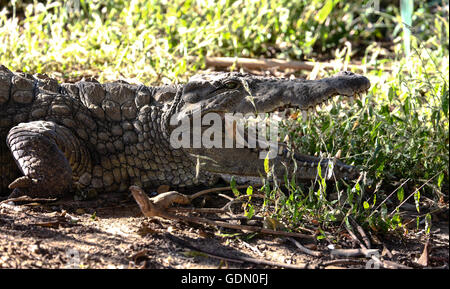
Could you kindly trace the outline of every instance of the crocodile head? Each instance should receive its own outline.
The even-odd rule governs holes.
[[[227,180],[234,176],[239,180],[255,183],[259,183],[260,176],[264,174],[264,159],[270,149],[267,142],[264,149],[250,146],[245,134],[241,135],[244,140],[244,147],[238,147],[235,143],[233,147],[226,146],[226,139],[231,137],[237,144],[237,136],[236,122],[231,127],[231,133],[227,133],[227,115],[237,116],[241,114],[250,119],[248,115],[265,114],[290,108],[299,109],[306,113],[337,95],[351,97],[367,91],[371,84],[366,77],[349,72],[341,72],[335,76],[318,80],[284,79],[256,76],[239,73],[217,73],[193,76],[179,91],[171,107],[170,117],[171,133],[183,131],[194,135],[182,149],[197,162],[197,170],[221,177]],[[356,168],[345,164],[336,158],[320,158],[292,152],[288,150],[286,144],[276,142],[276,152],[269,157],[269,163],[275,173],[281,180],[287,169],[295,169],[296,176],[300,179],[316,179],[319,164],[327,178],[355,178],[358,174]],[[220,141],[205,146],[203,142],[195,144],[196,125],[201,142],[205,140],[205,133],[209,133],[206,138],[218,137]],[[173,129],[183,121],[190,118],[189,128]],[[209,130],[213,125],[223,133],[213,134]],[[196,115],[201,119],[195,122]]]

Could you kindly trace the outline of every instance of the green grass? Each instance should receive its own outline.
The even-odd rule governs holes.
[[[204,56],[270,57],[299,60],[334,59],[345,64],[359,59],[372,83],[370,91],[352,106],[337,101],[330,112],[319,111],[316,116],[306,121],[299,119],[289,124],[290,139],[305,153],[324,152],[334,154],[341,149],[344,161],[359,166],[364,172],[363,178],[355,182],[326,183],[320,176],[313,186],[289,182],[282,194],[278,184],[263,186],[267,196],[265,214],[285,220],[294,228],[298,225],[319,223],[322,229],[344,223],[348,215],[354,216],[360,223],[377,231],[394,231],[402,227],[402,217],[396,206],[403,200],[417,201],[419,211],[425,199],[434,204],[448,203],[449,119],[449,85],[449,48],[448,1],[433,1],[416,3],[412,20],[411,54],[406,58],[402,40],[402,19],[398,7],[391,4],[379,11],[369,10],[358,1],[312,0],[219,1],[216,5],[211,1],[116,1],[81,0],[69,2],[56,1],[8,4],[0,13],[0,63],[14,70],[47,73],[61,80],[73,80],[86,76],[96,76],[101,82],[121,78],[148,84],[184,81],[191,75],[205,68]],[[318,69],[320,77],[337,72]],[[420,218],[426,219],[427,215],[420,210]],[[332,201],[331,194],[341,198]]]

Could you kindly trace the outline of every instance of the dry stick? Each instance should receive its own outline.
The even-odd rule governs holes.
[[[368,249],[371,249],[371,244],[370,240],[361,226],[350,216],[348,216],[348,217],[350,221],[357,229],[363,239],[363,240],[365,244]]]
[[[233,229],[250,231],[259,233],[284,236],[290,237],[294,237],[306,239],[315,239],[315,237],[313,236],[300,233],[296,233],[283,231],[277,231],[265,228],[255,226],[231,224],[226,222],[220,221],[213,221],[205,218],[189,216],[176,216],[172,216],[178,220],[191,222],[205,224],[222,227]]]
[[[6,199],[0,202],[0,204],[12,202],[22,202],[26,203],[35,202],[54,202],[58,200],[57,198],[31,198],[25,195],[23,196],[22,196],[15,198]]]
[[[252,246],[246,242],[241,239],[240,238],[241,243],[246,247],[250,249],[254,252],[260,256],[264,256],[264,255],[257,247],[253,246]]]
[[[179,207],[175,207],[173,208],[168,208],[168,211],[171,212],[178,212],[197,213],[227,213],[227,211],[221,208],[189,208]]]
[[[244,58],[222,57],[207,57],[205,60],[206,66],[211,67],[211,66],[218,67],[227,67],[235,65],[239,67],[242,67],[250,69],[267,69],[276,67],[280,69],[307,70],[312,71],[315,66],[304,62],[296,61],[290,61],[274,59],[258,59]]]
[[[283,70],[287,69],[298,70],[303,70],[312,71],[316,65],[320,65],[321,68],[326,69],[334,69],[338,66],[343,66],[342,63],[309,62],[295,61],[291,61],[276,59],[260,59],[244,58],[222,57],[206,57],[205,62],[207,67],[229,67],[235,65],[238,67],[241,67],[249,69],[260,69],[258,70],[275,68]],[[371,66],[348,64],[346,68],[358,70],[377,69]],[[391,70],[391,68],[384,68],[385,71]]]
[[[360,257],[362,256],[369,257],[372,255],[377,253],[379,251],[376,249],[362,249],[358,248],[356,249],[333,249],[330,253],[331,256],[350,257]]]
[[[354,257],[365,256],[370,256],[379,250],[372,249],[374,250],[352,249],[333,249],[330,255],[333,256]],[[361,260],[347,259],[340,259],[338,260],[334,260],[326,262],[322,262],[318,265],[324,267],[339,264],[353,264],[357,263],[358,264],[362,262]],[[307,249],[294,239],[289,237],[287,239],[294,243],[301,251],[307,254],[317,257],[322,257],[323,253],[319,251],[315,251]]]
[[[230,257],[215,253],[214,254],[205,250],[205,249],[197,247],[190,243],[171,234],[167,234],[168,238],[173,241],[191,250],[200,252],[210,257],[228,261],[233,262],[241,263],[246,262],[252,263],[260,265],[264,265],[280,267],[292,269],[314,269],[318,267],[313,264],[306,263],[302,263],[298,265],[293,265],[281,263],[265,260],[258,259],[250,257],[239,256],[235,257]]]
[[[227,195],[219,193],[218,196],[220,196],[229,200],[230,201],[234,200],[233,199],[233,198]]]
[[[191,201],[196,198],[201,196],[202,195],[207,194],[212,192],[216,192],[229,190],[233,189],[230,187],[220,187],[216,188],[213,188],[200,191],[192,195],[188,196],[188,197]],[[236,186],[236,189],[241,189],[246,188],[249,186],[247,185],[242,185],[240,186]]]
[[[304,253],[310,255],[317,257],[319,257],[323,256],[323,253],[319,251],[317,251],[311,250],[303,246],[297,241],[294,239],[290,237],[287,237],[288,241],[289,240],[296,245],[298,249]]]
[[[326,261],[319,263],[319,266],[324,267],[336,265],[345,265],[360,264],[366,261],[362,260],[354,259],[337,259],[335,260]]]
[[[346,226],[347,231],[350,235],[360,246],[363,251],[367,257],[369,257],[373,260],[379,264],[381,264],[384,268],[399,269],[411,269],[411,267],[410,267],[390,261],[385,260],[381,260],[371,252],[369,251],[372,251],[366,248],[366,247],[348,227]]]

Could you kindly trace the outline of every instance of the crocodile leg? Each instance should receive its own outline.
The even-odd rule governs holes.
[[[5,196],[11,193],[9,189],[8,190],[8,185],[18,177],[22,174],[21,173],[16,165],[12,156],[7,146],[6,141],[6,135],[0,137],[1,140],[0,145],[0,196]]]
[[[27,195],[31,197],[43,196],[49,196],[53,197],[60,196],[71,189],[73,182],[73,169],[70,163],[80,162],[80,148],[82,148],[74,135],[67,128],[48,121],[32,121],[34,122],[21,123],[10,130],[7,137],[7,144],[23,176],[18,178],[8,186],[13,191],[10,197],[16,197],[22,195]],[[81,154],[87,154],[82,150]]]

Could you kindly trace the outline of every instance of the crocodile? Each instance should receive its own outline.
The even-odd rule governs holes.
[[[148,189],[164,185],[179,188],[200,185],[213,185],[221,179],[228,181],[234,176],[241,183],[258,183],[265,174],[265,159],[260,157],[261,149],[248,147],[238,148],[173,147],[170,139],[180,115],[191,117],[195,112],[205,115],[213,112],[222,116],[226,113],[269,113],[287,108],[309,111],[338,95],[352,97],[368,90],[371,84],[366,77],[345,71],[333,76],[317,80],[291,79],[259,76],[235,72],[217,72],[192,76],[186,83],[160,86],[147,86],[118,81],[102,84],[93,79],[83,80],[73,83],[60,83],[45,74],[35,73],[13,72],[0,64],[0,188],[0,195],[12,197],[27,195],[33,197],[51,196],[56,197],[75,190],[103,192],[126,192],[132,184]],[[285,144],[280,144],[280,149],[270,160],[273,174],[282,179],[287,169],[292,169],[298,179],[315,179],[319,168],[331,169],[333,179],[347,178],[352,179],[358,175],[358,170],[334,157],[317,157],[291,152]]]

